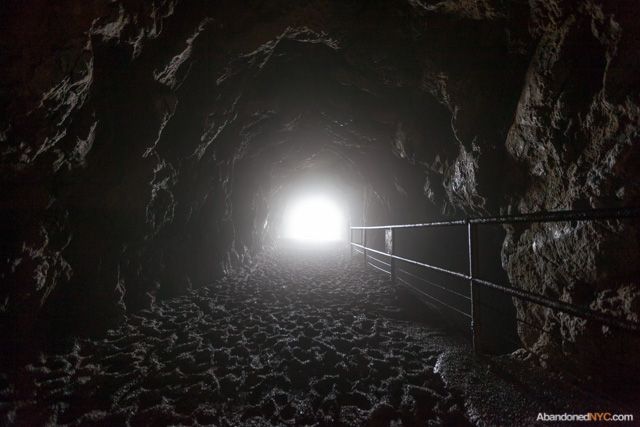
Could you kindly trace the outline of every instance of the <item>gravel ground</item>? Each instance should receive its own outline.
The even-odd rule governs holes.
[[[65,352],[47,352],[12,375],[0,374],[0,425],[212,425],[227,426],[292,425],[368,426],[481,425],[555,425],[536,422],[537,413],[584,413],[595,410],[640,415],[639,398],[624,389],[619,394],[625,399],[590,392],[573,386],[562,377],[529,366],[508,355],[497,357],[473,355],[467,341],[442,328],[444,319],[402,290],[391,285],[385,275],[371,268],[365,270],[361,258],[350,259],[343,245],[309,249],[284,244],[261,255],[251,267],[202,288],[129,316],[120,328],[108,331],[102,339],[79,339]]]
[[[399,308],[397,292],[382,275],[350,261],[345,251],[334,246],[313,252],[285,246],[265,252],[252,267],[180,297],[159,303],[154,307],[129,316],[120,328],[109,331],[103,340],[80,339],[68,352],[41,355],[38,360],[22,369],[17,376],[0,376],[0,424],[33,425],[53,424],[162,425],[191,424],[216,425],[468,425],[464,403],[434,371],[443,347],[434,344],[446,334]]]

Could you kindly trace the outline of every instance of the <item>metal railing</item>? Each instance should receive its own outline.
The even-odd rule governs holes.
[[[496,283],[477,277],[477,227],[481,225],[499,225],[508,224],[576,221],[616,220],[640,217],[640,208],[612,208],[604,209],[561,211],[488,217],[480,217],[458,220],[431,222],[415,224],[407,224],[372,226],[350,226],[350,244],[353,252],[354,248],[359,248],[358,252],[363,253],[365,266],[370,265],[390,275],[394,284],[399,282],[444,306],[457,312],[470,320],[473,347],[476,352],[480,349],[479,336],[480,326],[478,322],[480,302],[478,298],[479,287],[490,288],[519,299],[578,317],[599,322],[604,325],[618,328],[634,333],[640,332],[640,323],[615,317],[580,306],[562,301],[551,299],[545,296],[511,286]],[[450,226],[467,226],[468,269],[466,273],[451,270],[400,256],[396,252],[396,230]],[[406,281],[398,277],[397,262],[402,262],[442,273],[468,281],[469,295],[464,295],[437,283],[426,281],[435,286],[469,300],[469,309],[468,313],[426,292],[419,290]],[[385,230],[385,252],[367,246],[367,230]],[[389,263],[374,258],[389,267],[388,271],[369,262],[370,252],[388,257]],[[353,242],[353,230],[361,230],[361,244]]]

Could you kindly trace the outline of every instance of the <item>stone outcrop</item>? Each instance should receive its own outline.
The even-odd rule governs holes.
[[[520,212],[638,205],[637,171],[640,164],[636,146],[640,121],[638,78],[624,71],[639,60],[637,45],[638,29],[630,21],[638,10],[629,3],[601,4],[586,2],[578,4],[538,4],[533,10],[534,21],[540,29],[540,39],[531,60],[515,118],[505,143],[509,154],[527,171],[528,183],[514,201],[514,208]],[[525,229],[510,229],[503,248],[503,263],[513,283],[530,291],[633,321],[638,321],[640,294],[638,283],[638,221],[608,221],[593,223],[565,223],[534,225]],[[525,346],[541,356],[544,364],[560,366],[579,364],[590,366],[589,372],[598,372],[598,367],[615,365],[613,371],[629,373],[637,368],[633,356],[638,350],[639,341],[618,331],[534,305],[523,304],[516,301],[519,317],[535,320],[533,326],[520,325],[520,335]]]

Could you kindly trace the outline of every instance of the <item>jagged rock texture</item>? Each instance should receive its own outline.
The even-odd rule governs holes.
[[[14,425],[163,424],[236,426],[241,425],[387,425],[394,422],[409,425],[435,424],[469,426],[461,396],[451,392],[434,369],[444,347],[433,342],[446,333],[411,321],[414,315],[398,308],[396,289],[384,277],[357,265],[349,265],[346,251],[332,247],[319,254],[301,253],[299,246],[267,253],[249,269],[235,272],[210,285],[129,316],[121,327],[110,331],[103,340],[83,339],[63,351],[42,357],[19,372],[19,381],[0,375],[0,410],[0,420]]]
[[[274,233],[273,206],[286,184],[308,173],[329,174],[353,197],[365,190],[366,221],[384,222],[422,220],[455,212],[473,214],[637,204],[638,76],[638,7],[632,2],[533,1],[528,4],[485,0],[345,2],[254,2],[114,1],[8,1],[1,10],[0,117],[2,242],[0,309],[4,331],[16,340],[53,327],[62,330],[88,325],[101,329],[126,313],[200,285],[249,260]],[[615,222],[604,224],[561,224],[509,229],[503,248],[503,264],[514,285],[637,320],[637,227]],[[593,343],[624,338],[567,316],[516,303],[520,315],[553,333],[520,327],[523,344],[550,362],[571,361],[594,363]],[[634,351],[608,353],[607,357],[627,359]]]

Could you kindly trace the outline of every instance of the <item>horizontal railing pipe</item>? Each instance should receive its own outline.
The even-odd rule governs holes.
[[[430,227],[467,225],[467,223],[488,225],[489,224],[533,223],[538,222],[554,222],[573,221],[596,220],[619,219],[640,217],[640,207],[630,207],[626,208],[608,208],[585,210],[577,210],[555,211],[506,215],[490,217],[471,217],[466,219],[408,224],[382,225],[370,226],[351,226],[352,229],[366,230],[383,229],[422,228]]]
[[[640,332],[640,323],[598,312],[586,307],[550,298],[522,289],[496,283],[476,277],[474,272],[477,268],[472,260],[478,255],[473,240],[473,226],[480,225],[577,221],[591,221],[636,218],[640,216],[640,208],[634,207],[613,208],[543,212],[487,217],[478,217],[461,220],[426,222],[427,223],[368,226],[352,226],[350,230],[362,230],[363,245],[350,241],[351,246],[356,252],[365,254],[365,265],[369,264],[387,274],[391,274],[392,278],[415,291],[469,318],[473,324],[477,319],[475,303],[482,307],[482,302],[475,301],[474,290],[475,286],[485,287],[497,290],[512,297],[581,318],[596,321],[602,324],[635,333]],[[397,255],[394,229],[405,229],[450,226],[460,226],[465,225],[468,231],[469,274],[454,271]],[[446,287],[427,281],[431,285],[471,301],[470,313],[465,312],[419,289],[400,277],[396,277],[396,260],[442,273],[469,281],[470,296],[463,295]],[[367,247],[366,230],[375,230],[378,229],[391,230],[391,248],[390,253]],[[378,254],[389,258],[389,264],[372,256],[372,259],[390,267],[391,271],[385,270],[367,261],[367,252]],[[398,271],[417,277],[399,268]],[[475,330],[474,339],[479,337]]]
[[[521,299],[527,301],[563,312],[572,315],[590,320],[594,320],[606,325],[616,327],[634,332],[640,331],[640,325],[636,322],[617,318],[586,308],[561,301],[550,299],[540,295],[522,289],[501,285],[485,280],[474,278],[472,282],[495,289]]]
[[[369,230],[380,229],[391,229],[414,228],[419,228],[441,226],[448,226],[461,225],[466,224],[466,220],[453,220],[451,221],[429,222],[425,223],[409,224],[384,225],[372,226],[353,226],[352,229],[365,229]]]
[[[469,280],[470,276],[457,272],[449,270],[418,261],[413,260],[395,255],[390,254],[370,248],[369,247],[365,248],[361,245],[353,242],[350,244],[363,249],[367,251],[377,253],[398,260],[415,265],[423,267],[462,278],[463,279]]]

